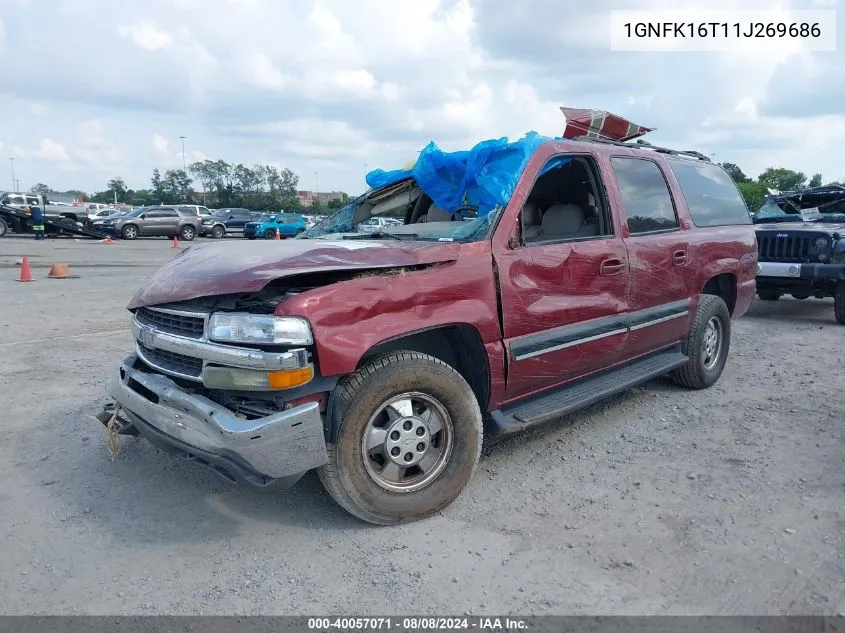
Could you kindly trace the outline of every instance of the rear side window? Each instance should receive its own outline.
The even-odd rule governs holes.
[[[622,202],[630,233],[636,234],[677,229],[679,225],[671,195],[662,171],[655,162],[645,159],[621,157],[612,157],[611,162],[621,195]]]
[[[722,168],[714,164],[699,161],[695,162],[686,160],[670,159],[669,164],[679,184],[694,224],[699,227],[748,224],[752,223],[747,207],[734,181]]]

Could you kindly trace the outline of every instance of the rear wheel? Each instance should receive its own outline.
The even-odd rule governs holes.
[[[777,301],[781,297],[780,293],[773,291],[767,291],[763,290],[758,292],[759,298],[764,301]]]
[[[264,236],[265,239],[275,239],[276,233],[273,229],[269,229],[265,231]]]
[[[195,238],[196,234],[196,229],[192,226],[186,225],[181,228],[180,233],[180,238],[185,241],[191,241]]]
[[[730,313],[723,299],[713,295],[701,295],[698,310],[689,333],[682,345],[682,351],[690,359],[687,364],[673,371],[669,377],[678,384],[692,389],[703,389],[712,386],[719,378],[724,368],[729,351],[731,326]]]
[[[123,227],[121,234],[121,238],[128,240],[135,240],[138,236],[138,230],[137,226],[129,224]]]
[[[838,324],[845,325],[845,281],[839,281],[834,296],[835,301],[834,304],[834,311],[836,320]]]
[[[0,217],[0,238],[4,237],[8,232],[8,224],[4,218]]]
[[[433,515],[454,501],[469,481],[480,456],[483,430],[479,405],[470,387],[456,370],[434,357],[415,352],[395,352],[372,361],[338,385],[335,392],[335,405],[340,423],[336,436],[328,445],[329,463],[319,469],[319,476],[327,491],[342,507],[355,516],[370,523],[388,525],[418,520]]]
[[[225,233],[224,227],[217,225],[212,228],[211,233],[212,238],[219,239],[223,237]]]
[[[791,295],[794,299],[799,300],[804,300],[808,299],[810,295],[809,294],[799,293],[794,293]]]

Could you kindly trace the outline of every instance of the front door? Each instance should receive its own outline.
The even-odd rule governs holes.
[[[654,159],[617,156],[610,159],[623,220],[627,222],[627,236],[625,241],[629,252],[631,277],[629,300],[630,314],[630,331],[627,354],[633,357],[676,343],[684,338],[689,329],[692,307],[689,302],[691,283],[695,276],[691,260],[688,233],[681,225],[671,192],[661,167]]]
[[[493,247],[502,303],[504,339],[508,362],[506,399],[510,400],[566,382],[607,366],[609,361],[620,359],[627,342],[627,299],[630,280],[626,248],[602,187],[600,170],[592,154],[551,158],[561,166],[541,172],[537,169],[546,162],[528,167],[523,178],[536,180],[528,195],[514,195],[516,204],[521,204],[519,239],[506,248]]]

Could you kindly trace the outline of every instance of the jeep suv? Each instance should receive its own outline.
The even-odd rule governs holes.
[[[281,213],[277,214],[267,214],[252,222],[247,222],[244,226],[243,233],[245,238],[250,239],[260,238],[269,239],[281,238],[294,237],[304,232],[307,227],[305,216],[287,213]]]
[[[591,138],[548,139],[531,134],[518,142],[490,141],[472,150],[470,159],[427,147],[410,170],[370,173],[370,190],[319,225],[282,244],[233,242],[224,246],[199,244],[174,258],[146,283],[129,303],[136,349],[116,369],[107,389],[115,402],[97,416],[119,434],[141,435],[162,448],[210,467],[228,480],[258,487],[290,485],[313,468],[332,497],[351,514],[374,524],[394,524],[432,516],[457,498],[474,473],[485,435],[510,434],[547,422],[664,374],[686,388],[705,389],[717,382],[728,359],[732,319],[745,313],[754,297],[757,249],[749,212],[729,174],[700,154]],[[360,223],[379,215],[402,215],[402,225],[361,233]]]
[[[168,206],[154,206],[135,209],[121,216],[111,215],[98,224],[98,228],[127,240],[133,240],[139,237],[173,237],[177,236],[184,241],[192,241],[198,234],[202,222],[199,216],[195,215],[190,211]]]
[[[776,301],[786,293],[797,299],[834,297],[834,317],[839,324],[845,324],[845,186],[824,186],[770,196],[754,217],[759,253],[759,262],[757,270],[757,294],[763,301]]]

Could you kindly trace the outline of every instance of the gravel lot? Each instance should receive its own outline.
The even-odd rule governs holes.
[[[845,376],[842,362],[845,328],[835,324],[830,300],[756,302],[747,316],[735,322],[731,356],[721,381],[711,390],[692,393],[659,380],[563,421],[485,449],[477,475],[458,502],[434,519],[396,528],[376,528],[358,522],[336,507],[311,473],[288,492],[259,492],[233,487],[209,471],[160,452],[141,440],[122,438],[123,451],[114,461],[107,455],[102,427],[91,416],[105,401],[104,382],[131,346],[125,305],[146,276],[175,253],[166,239],[110,245],[68,239],[44,241],[10,237],[0,240],[0,504],[0,612],[7,614],[409,614],[413,613],[626,614],[833,614],[845,612]],[[36,283],[20,284],[15,259],[30,255]],[[46,280],[48,265],[67,262],[78,279]]]

